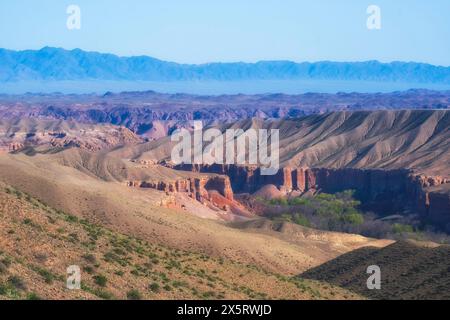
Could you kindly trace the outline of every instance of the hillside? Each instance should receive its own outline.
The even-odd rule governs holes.
[[[212,257],[204,254],[180,250],[119,233],[50,207],[41,201],[2,183],[0,193],[0,299],[263,299],[324,299],[329,298],[346,299],[359,298],[351,292],[317,281],[298,280],[275,273],[265,271],[254,265],[247,265],[222,258]],[[81,269],[81,290],[66,290],[66,267],[77,264]]]
[[[343,255],[318,267],[301,274],[301,278],[313,279],[330,282],[358,293],[369,298],[378,299],[450,299],[450,246],[411,242],[399,242],[381,249],[371,248],[362,248]],[[381,290],[368,290],[366,284],[366,270],[369,265],[378,265],[381,269]]]
[[[52,119],[43,119],[15,117],[9,119],[0,119],[0,152],[12,152],[29,147],[38,148],[42,151],[53,149],[71,147],[77,147],[85,150],[96,151],[104,149],[109,149],[121,145],[130,145],[142,143],[144,140],[126,128],[109,125],[97,125],[77,123],[72,121],[67,121]]]
[[[223,220],[205,219],[196,215],[207,208],[196,200],[188,205],[172,207],[170,204],[174,202],[174,193],[148,188],[131,188],[117,181],[106,181],[84,170],[59,161],[60,154],[50,154],[30,156],[19,154],[0,156],[0,181],[45,202],[50,206],[115,230],[121,233],[131,235],[153,243],[158,243],[184,250],[201,252],[208,255],[227,258],[246,263],[256,264],[268,270],[292,275],[299,270],[304,270],[350,250],[375,242],[371,239],[363,238],[355,242],[353,236],[342,234],[341,244],[335,247],[333,243],[319,242],[328,246],[322,250],[317,250],[317,243],[313,241],[301,245],[288,243],[276,237],[239,231],[224,224]]]
[[[10,139],[20,132],[22,136],[31,130],[37,136],[50,130],[68,131],[81,140],[87,132],[99,148],[89,149],[78,145],[54,146],[50,143],[30,141],[28,146],[10,153],[0,154],[1,255],[0,294],[1,298],[134,298],[175,299],[235,298],[342,299],[373,297],[343,283],[300,279],[291,277],[331,263],[333,269],[346,254],[366,252],[364,248],[392,246],[392,240],[376,240],[357,235],[315,230],[284,222],[274,222],[256,216],[234,198],[232,185],[240,175],[175,170],[157,163],[171,150],[166,138],[146,143],[137,141],[105,144],[102,135],[118,127],[87,125],[55,120],[33,121],[25,119],[9,123],[3,121],[4,139]],[[346,112],[311,116],[295,120],[280,120],[271,123],[282,131],[283,156],[295,154],[292,148],[304,146],[313,149],[325,141],[351,141],[353,147],[382,140],[387,131],[376,124],[383,123],[403,142],[398,144],[404,156],[391,159],[405,167],[409,150],[437,146],[446,150],[448,113],[444,111],[380,111],[376,112]],[[85,279],[83,291],[67,292],[63,287],[66,267],[73,264],[82,265]],[[421,253],[405,249],[405,259],[420,269],[426,259],[435,257],[425,254],[423,260],[408,260],[410,256],[421,257]],[[270,123],[262,120],[249,120],[233,124],[244,128],[266,126]],[[337,151],[348,152],[343,144],[329,143],[330,155]],[[412,286],[415,298],[426,291],[421,284],[415,282]],[[433,159],[438,167],[446,158],[444,151]],[[387,155],[383,154],[372,163],[376,168]],[[427,172],[432,168],[424,165],[413,168]],[[438,293],[427,290],[433,298]],[[435,258],[442,258],[440,250]],[[428,197],[433,201],[435,192]],[[369,160],[363,165],[370,167]]]
[[[248,119],[218,126],[222,131],[240,128],[246,130],[253,128],[278,129],[280,133],[280,167],[352,168],[369,169],[411,169],[417,172],[432,176],[437,175],[446,178],[450,178],[449,164],[450,160],[450,112],[446,110],[379,110],[377,111],[345,111],[311,115],[294,119],[269,120],[257,119]],[[126,147],[115,151],[116,153],[134,157],[139,159],[170,160],[170,138],[164,138],[155,142]]]
[[[205,208],[201,203],[194,201],[184,209],[165,205],[173,200],[173,194],[150,189],[130,188],[121,180],[129,176],[114,175],[114,166],[107,157],[95,157],[88,151],[72,148],[61,152],[30,155],[20,153],[13,155],[0,155],[1,256],[0,293],[1,298],[97,299],[130,298],[161,299],[256,298],[321,299],[332,298],[339,299],[358,298],[359,296],[321,282],[291,279],[291,275],[322,263],[341,254],[366,245],[384,246],[390,243],[351,235],[333,234],[340,242],[329,241],[325,233],[295,243],[277,233],[262,233],[257,230],[240,230],[219,220],[196,217]],[[72,292],[64,289],[65,267],[73,264],[81,265],[83,272],[83,287],[81,291]],[[158,168],[144,168],[135,172],[157,172]],[[193,174],[192,173],[172,172],[173,177]],[[102,162],[109,171],[95,170]],[[161,168],[164,177],[171,169]]]

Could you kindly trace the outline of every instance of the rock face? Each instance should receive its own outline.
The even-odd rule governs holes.
[[[75,147],[94,152],[97,151],[110,149],[122,145],[135,145],[143,142],[144,140],[128,129],[123,127],[108,125],[96,125],[80,124],[69,121],[50,120],[26,118],[24,119],[0,120],[0,147],[8,152],[15,152],[27,147],[62,148],[66,148]]]
[[[318,93],[309,93],[301,95],[270,94],[252,95],[201,96],[182,94],[162,94],[150,91],[146,92],[126,92],[119,94],[107,93],[101,96],[93,95],[63,95],[59,94],[15,96],[0,96],[0,119],[25,118],[36,118],[72,120],[82,123],[107,123],[125,126],[137,134],[152,139],[156,139],[168,134],[177,128],[192,126],[191,120],[201,120],[208,124],[216,124],[230,123],[245,119],[255,118],[266,119],[297,118],[301,116],[339,110],[410,109],[450,109],[450,93],[442,91],[438,92],[419,90],[408,90],[410,91],[383,94],[357,93],[322,94]]]
[[[208,191],[214,190],[220,193],[224,197],[230,201],[234,201],[233,191],[232,190],[230,180],[227,176],[210,176],[212,177],[189,178],[172,181],[128,181],[127,186],[131,187],[150,188],[170,193],[177,192],[187,193],[190,196],[200,202],[204,202],[204,200],[209,200],[209,195]]]
[[[283,168],[274,176],[263,176],[258,168],[252,166],[248,167],[228,165],[215,165],[206,166],[188,165],[175,166],[175,169],[207,173],[214,173],[226,175],[230,178],[232,190],[236,193],[253,193],[267,185],[274,185],[281,191],[287,193],[293,191],[307,192],[315,190],[330,193],[340,192],[346,190],[355,190],[357,198],[361,200],[368,209],[387,214],[412,209],[435,224],[450,224],[450,192],[438,192],[444,187],[450,187],[450,180],[437,176],[433,177],[415,174],[412,170],[404,169],[383,170],[379,169],[356,169],[348,168],[338,169],[316,168]]]
[[[424,212],[428,220],[435,225],[439,225],[448,232],[450,232],[450,183],[446,183],[441,185],[430,187],[424,189],[421,195],[421,199],[425,204]]]

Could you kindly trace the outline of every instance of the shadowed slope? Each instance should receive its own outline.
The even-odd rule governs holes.
[[[370,298],[381,299],[450,299],[450,246],[446,245],[438,246],[434,244],[428,244],[409,242],[398,242],[381,249],[367,247],[352,251],[300,275],[303,278],[325,281],[348,289]],[[371,290],[367,289],[366,281],[369,276],[366,272],[367,266],[376,265],[381,268],[381,290]]]

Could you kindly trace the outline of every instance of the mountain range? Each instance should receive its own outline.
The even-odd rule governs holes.
[[[32,50],[16,51],[4,49],[0,49],[0,82],[6,83],[10,82],[44,80],[42,81],[85,80],[145,81],[232,81],[255,80],[335,80],[418,83],[431,84],[450,84],[450,67],[438,66],[423,63],[409,62],[400,62],[382,63],[378,61],[354,62],[340,62],[324,61],[318,62],[264,61],[253,63],[236,62],[230,63],[184,64],[164,61],[147,56],[120,57],[116,55],[84,51],[79,49],[67,50],[60,48],[45,47],[40,50]]]

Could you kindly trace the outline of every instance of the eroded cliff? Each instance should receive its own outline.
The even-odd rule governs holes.
[[[228,200],[233,201],[234,199],[233,193],[229,177],[216,175],[212,176],[204,177],[183,178],[172,181],[126,181],[127,186],[132,187],[149,188],[170,193],[177,192],[185,193],[200,202],[211,199],[210,198],[208,191],[215,190]]]
[[[409,210],[420,214],[423,218],[435,224],[440,224],[444,228],[450,227],[450,196],[450,179],[438,176],[429,176],[417,174],[412,170],[404,169],[383,170],[379,169],[363,169],[345,168],[339,169],[317,168],[281,168],[276,175],[268,176],[261,175],[260,169],[254,166],[219,165],[215,164],[202,166],[194,165],[185,165],[175,166],[174,169],[204,173],[214,173],[229,176],[233,193],[253,193],[267,185],[274,185],[287,194],[293,191],[301,192],[318,191],[329,193],[334,193],[346,190],[355,190],[357,198],[362,201],[364,207],[371,210],[376,211],[385,215]]]

